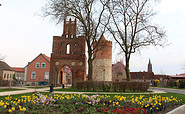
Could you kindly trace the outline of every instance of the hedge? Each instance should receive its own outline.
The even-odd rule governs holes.
[[[10,81],[6,80],[1,80],[0,83],[1,86],[6,86],[10,85]]]
[[[147,90],[149,87],[149,82],[137,82],[133,81],[127,82],[120,82],[104,81],[79,81],[81,82],[77,82],[76,85],[76,86],[78,90],[90,91],[94,91],[101,92],[99,91],[107,92],[111,91],[118,92],[124,92],[125,90],[136,91],[147,91]],[[88,88],[88,83],[91,89],[90,90],[86,89]]]

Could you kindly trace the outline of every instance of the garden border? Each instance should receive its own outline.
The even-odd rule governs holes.
[[[178,107],[167,113],[168,114],[185,114],[182,112],[185,112],[185,104],[183,105],[182,105]]]

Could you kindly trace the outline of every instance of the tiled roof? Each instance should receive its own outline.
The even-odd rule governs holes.
[[[160,78],[165,79],[169,79],[169,75],[161,75],[157,74],[156,76],[155,74],[155,78],[160,80]]]
[[[47,59],[50,63],[50,57],[49,57],[44,54],[41,54]]]
[[[185,76],[185,73],[181,74],[178,75],[180,75],[183,76],[181,75]]]
[[[131,79],[155,79],[154,73],[152,72],[130,72],[131,76]]]
[[[0,61],[0,71],[5,70],[13,71],[13,69],[6,63],[2,61]]]
[[[183,75],[170,75],[171,78],[185,78],[185,76]]]
[[[11,68],[17,72],[24,72],[25,71],[24,68],[17,67],[13,67]]]
[[[30,62],[28,62],[28,63],[25,67],[25,68],[37,58],[41,55],[49,62],[50,62],[50,57],[49,57],[44,54],[40,53],[39,55]]]

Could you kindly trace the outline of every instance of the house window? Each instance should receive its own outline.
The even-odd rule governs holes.
[[[46,66],[45,62],[42,62],[41,68],[45,68]]]
[[[73,35],[71,35],[71,38],[73,38]]]
[[[7,80],[9,78],[9,74],[7,74]]]
[[[45,79],[49,79],[49,72],[45,72],[44,80]]]
[[[68,38],[68,35],[66,35],[66,38]]]
[[[4,74],[4,80],[6,78],[6,74]]]
[[[36,72],[33,71],[31,74],[31,79],[35,79],[36,77]]]
[[[11,73],[10,75],[10,80],[11,78]]]
[[[39,68],[40,67],[40,63],[38,62],[36,62],[36,64],[35,68]]]

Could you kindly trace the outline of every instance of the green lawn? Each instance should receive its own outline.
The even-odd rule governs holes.
[[[0,92],[12,91],[23,90],[25,89],[19,89],[11,88],[7,88],[5,89],[0,89]]]
[[[36,89],[46,88],[50,88],[46,86],[43,87],[36,87]],[[25,88],[35,89],[35,87],[27,87]]]

